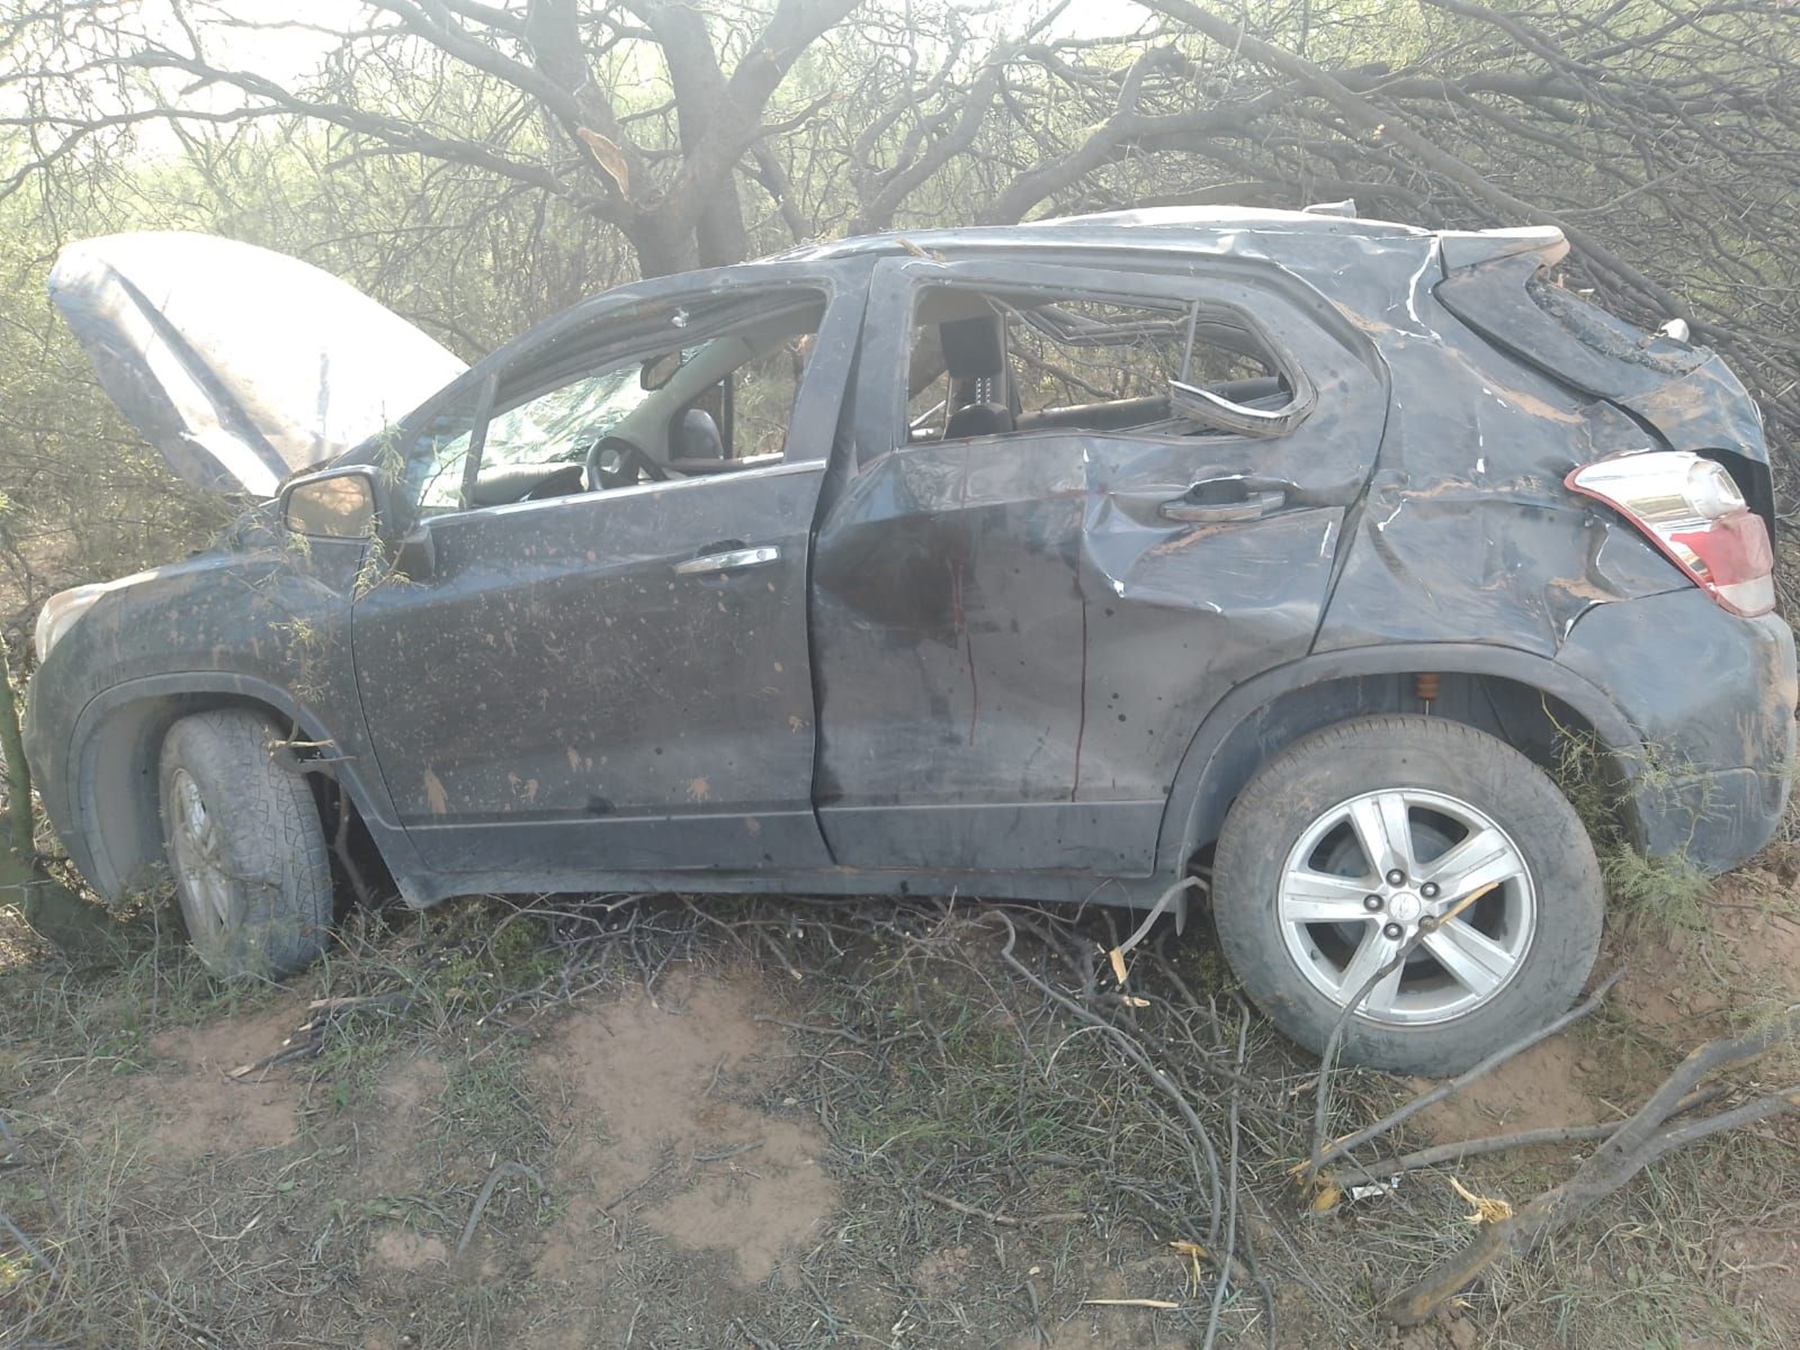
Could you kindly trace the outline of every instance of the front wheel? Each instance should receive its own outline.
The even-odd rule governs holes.
[[[279,747],[280,735],[265,718],[247,709],[230,708],[195,714],[175,723],[163,741],[159,779],[167,855],[190,940],[207,966],[220,976],[279,976],[301,969],[324,950],[334,908],[330,866],[316,805],[290,750]]]
[[[1418,716],[1380,716],[1350,721],[1306,736],[1263,767],[1233,805],[1215,852],[1213,910],[1221,947],[1254,1002],[1290,1037],[1321,1052],[1348,1004],[1362,995],[1340,1041],[1345,1062],[1428,1075],[1452,1074],[1550,1022],[1580,993],[1599,950],[1604,893],[1594,849],[1574,809],[1541,768],[1493,737],[1459,723]],[[1405,962],[1379,975],[1415,936],[1418,941]]]

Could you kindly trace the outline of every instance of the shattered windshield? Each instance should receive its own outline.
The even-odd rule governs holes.
[[[489,422],[483,454],[484,465],[497,466],[579,459],[582,447],[607,433],[653,394],[638,382],[639,365],[635,362],[553,390],[496,416]]]
[[[639,365],[635,361],[558,388],[494,416],[488,424],[481,462],[490,467],[580,461],[588,445],[602,437],[654,394],[638,381]],[[470,426],[451,438],[437,438],[431,443],[419,502],[423,509],[446,511],[460,507],[463,472],[472,431]]]

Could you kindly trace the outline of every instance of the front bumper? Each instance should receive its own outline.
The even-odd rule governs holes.
[[[69,852],[72,860],[83,875],[91,878],[92,858],[82,846],[85,842],[74,829],[69,807],[66,755],[54,744],[48,707],[56,688],[43,679],[41,669],[28,680],[25,692],[22,736],[26,759],[40,803],[55,835]]]
[[[1622,767],[1627,780],[1627,824],[1635,844],[1650,856],[1681,855],[1708,873],[1724,872],[1748,860],[1772,838],[1786,807],[1795,752],[1796,661],[1793,629],[1776,614],[1748,620],[1731,615],[1696,588],[1595,606],[1575,624],[1557,660],[1601,688],[1635,728],[1643,747]]]

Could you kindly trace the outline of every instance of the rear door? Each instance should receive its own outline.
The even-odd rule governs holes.
[[[698,292],[667,294],[590,325],[590,337],[557,332],[502,367],[471,418],[451,410],[417,435],[407,473],[423,515],[402,559],[410,579],[382,582],[356,601],[353,633],[360,694],[385,779],[407,831],[431,865],[533,886],[628,871],[828,864],[811,806],[814,714],[805,621],[810,531],[858,331],[864,292],[858,277],[793,275],[768,267],[751,277],[713,278]],[[584,466],[585,479],[570,494],[482,507],[482,495],[545,466]],[[679,444],[679,429],[698,419],[712,438]]]
[[[814,649],[820,705],[819,817],[835,858],[846,864],[962,870],[1046,870],[1147,875],[1175,769],[1204,713],[1237,681],[1306,652],[1320,620],[1345,513],[1371,474],[1384,420],[1386,390],[1365,341],[1316,295],[1272,270],[1218,262],[1171,275],[1000,261],[944,264],[908,258],[880,264],[872,292],[856,402],[857,474],[822,519],[815,552]],[[1192,415],[1170,406],[1168,380],[1184,374]]]

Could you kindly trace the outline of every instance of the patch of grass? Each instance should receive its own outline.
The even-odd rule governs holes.
[[[1704,931],[1709,923],[1704,902],[1714,881],[1683,854],[1648,857],[1628,844],[1615,842],[1601,854],[1602,873],[1612,905],[1629,921],[1640,924],[1653,935],[1667,935],[1678,930],[1693,933]]]
[[[268,985],[216,982],[176,933],[148,928],[119,960],[74,965],[55,953],[40,953],[11,972],[0,970],[0,1021],[6,1029],[5,1041],[20,1057],[17,1073],[38,1062],[53,1061],[78,1065],[82,1075],[138,1073],[155,1061],[148,1042],[155,1033],[257,1008],[272,996]],[[32,1082],[19,1080],[4,1095],[29,1092]]]
[[[403,1038],[393,1018],[377,1016],[358,1016],[353,1014],[338,1019],[309,1071],[312,1081],[325,1087],[330,1108],[340,1112],[371,1104],[380,1074]]]
[[[804,1077],[784,1092],[828,1125],[851,1195],[844,1218],[804,1266],[809,1288],[851,1290],[867,1285],[871,1260],[881,1272],[882,1311],[856,1318],[856,1298],[808,1299],[761,1332],[774,1344],[825,1345],[809,1328],[831,1315],[843,1324],[905,1326],[909,1340],[936,1345],[988,1344],[996,1327],[1014,1326],[1028,1343],[1033,1324],[1085,1326],[1096,1315],[1079,1300],[1093,1291],[1168,1300],[1176,1311],[1134,1314],[1145,1334],[1198,1340],[1210,1310],[1168,1240],[1214,1241],[1210,1166],[1187,1121],[1104,1033],[1076,1022],[999,962],[1000,927],[982,910],[881,912],[872,907],[856,917],[860,938],[816,926],[792,962],[808,972],[802,1022],[834,1028],[851,1042],[800,1040]],[[1177,1080],[1206,1121],[1216,1149],[1228,1150],[1229,1091],[1204,1066],[1232,1063],[1240,1013],[1233,998],[1194,1005],[1157,973],[1155,959],[1140,952],[1131,986],[1150,1001],[1125,1023]],[[1104,918],[1075,931],[1041,915],[1018,914],[1026,959],[1059,987],[1105,966],[1095,934],[1107,931]],[[1244,1289],[1225,1305],[1227,1345],[1264,1315],[1254,1290]],[[1291,1123],[1266,1118],[1259,1100],[1256,1126],[1284,1151],[1299,1144]],[[1280,1172],[1259,1148],[1259,1162],[1238,1179],[1267,1183]],[[1253,1054],[1268,1050],[1266,1031],[1252,1035]],[[1031,1271],[1029,1297],[1018,1281]]]
[[[1768,1300],[1744,1298],[1746,1287],[1730,1268],[1729,1243],[1734,1234],[1758,1231],[1792,1212],[1795,1200],[1771,1180],[1791,1170],[1791,1151],[1782,1143],[1741,1133],[1719,1136],[1668,1156],[1613,1202],[1607,1220],[1568,1234],[1553,1255],[1519,1265],[1480,1296],[1493,1304],[1497,1321],[1518,1341],[1533,1310],[1553,1310],[1567,1345],[1671,1348],[1713,1343],[1755,1349],[1789,1345],[1794,1328]]]
[[[0,1229],[5,1334],[53,1344],[246,1347],[269,1343],[266,1330],[301,1309],[324,1343],[349,1343],[360,1336],[352,1305],[336,1299],[295,1303],[295,1290],[350,1288],[372,1232],[394,1212],[453,1239],[470,1199],[440,1196],[444,1174],[480,1177],[494,1148],[538,1147],[543,1133],[518,1081],[519,1055],[508,1034],[480,1020],[517,979],[539,977],[550,958],[534,924],[486,952],[497,915],[487,903],[448,907],[436,926],[358,916],[330,958],[283,986],[216,982],[150,906],[131,917],[131,949],[117,962],[73,964],[24,940],[7,946],[11,961],[0,973],[0,1124],[0,1210],[37,1247],[36,1255]],[[376,1000],[331,1016],[317,1037],[317,1055],[270,1069],[275,1087],[246,1081],[242,1100],[250,1106],[273,1093],[295,1099],[297,1131],[286,1144],[221,1138],[209,1151],[171,1155],[160,1140],[158,1117],[183,1106],[159,1086],[169,1067],[152,1044],[161,1032],[292,1006],[296,1028],[312,997]],[[400,1053],[425,1054],[461,1068],[446,1077],[447,1108],[433,1101],[420,1108],[445,1121],[444,1139],[427,1149],[418,1129],[399,1128],[374,1089]],[[394,1153],[387,1161],[402,1188],[428,1177],[419,1194],[387,1196],[355,1166]],[[494,1311],[483,1295],[467,1305],[446,1303],[446,1329],[469,1317],[490,1326]],[[278,1046],[246,1041],[246,1061]]]
[[[1626,793],[1657,804],[1673,816],[1689,815],[1695,828],[1715,807],[1703,798],[1698,804],[1687,799],[1682,790],[1683,777],[1658,748],[1647,748],[1638,762],[1630,766],[1629,780],[1622,779],[1616,760],[1591,734],[1565,730],[1559,739],[1553,778],[1577,811],[1595,846],[1614,916],[1653,935],[1664,936],[1678,930],[1698,932],[1708,924],[1703,902],[1713,882],[1682,849],[1652,856],[1641,851],[1625,831]]]
[[[489,1042],[471,1055],[449,1062],[441,1110],[444,1133],[457,1143],[476,1152],[496,1152],[505,1157],[529,1156],[547,1144],[547,1136],[525,1082],[523,1052],[511,1038]]]

